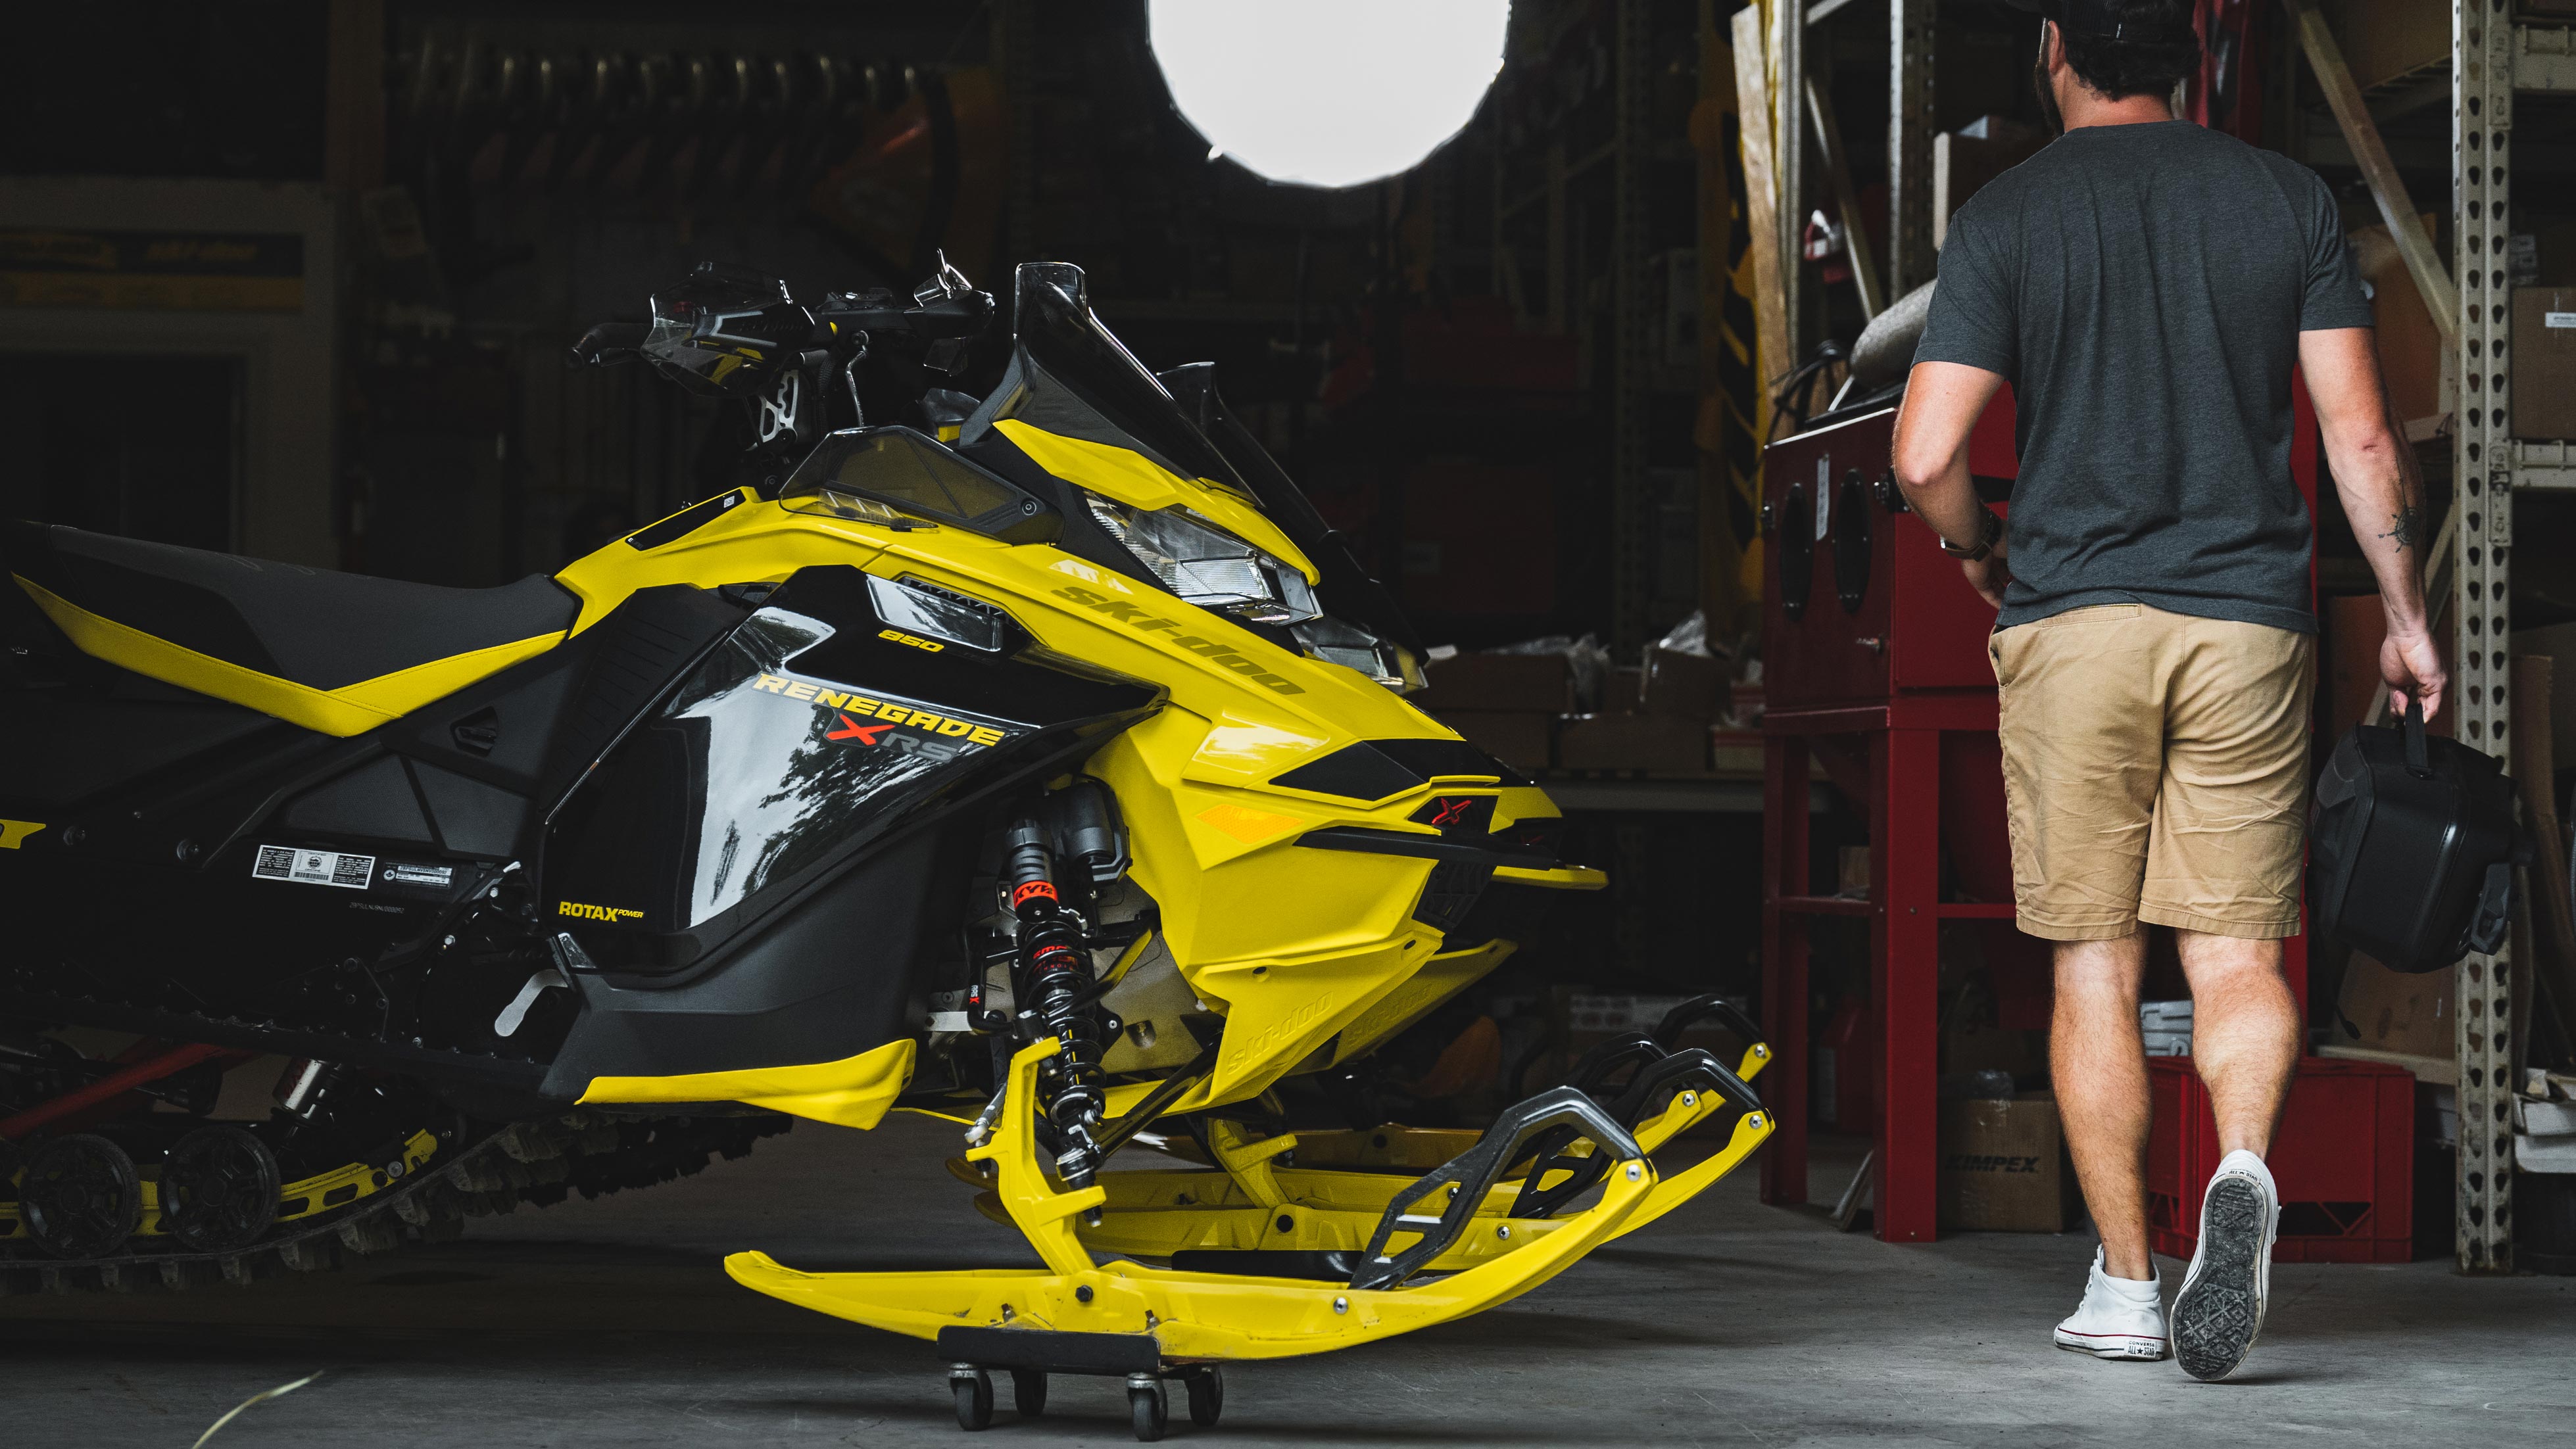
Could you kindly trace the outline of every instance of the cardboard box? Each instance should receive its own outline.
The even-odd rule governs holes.
[[[2510,652],[2513,657],[2540,656],[2555,660],[2550,693],[2551,736],[2556,758],[2560,763],[2576,762],[2576,622],[2527,629],[2516,628],[2511,635]]]
[[[2007,1100],[1951,1100],[1940,1103],[1938,1198],[1939,1225],[1942,1229],[2039,1232],[2059,1232],[2065,1230],[2067,1175],[2063,1168],[2060,1123],[2051,1093],[2032,1091]]]
[[[1562,721],[1557,740],[1557,762],[1567,769],[1634,770],[1670,773],[1704,772],[1708,765],[1710,737],[1706,723],[1662,715],[1639,714],[1629,715],[1596,714],[1571,716]]]
[[[2331,750],[2353,726],[2359,723],[2385,688],[2379,669],[2379,656],[2386,637],[2386,612],[2381,598],[2375,594],[2332,596],[2321,600],[2327,657],[2327,734],[2316,743],[2319,750]],[[2513,637],[2518,648],[2522,636],[2518,630]]]
[[[1638,711],[1643,690],[1644,669],[1639,666],[1617,666],[1610,671],[1606,680],[1602,711],[1608,713],[1633,713]]]
[[[1444,711],[1437,717],[1477,747],[1508,765],[1525,770],[1546,769],[1550,763],[1555,714],[1520,711]]]
[[[2512,307],[2512,432],[2519,439],[2556,440],[2576,438],[2576,288],[2515,288]]]
[[[2428,67],[2449,66],[2451,7],[2422,0],[2341,0],[2329,7],[2329,17],[2355,84],[2365,89]]]
[[[1982,186],[2036,153],[2050,138],[2033,129],[2000,116],[1987,115],[1954,132],[1943,132],[1933,137],[1932,180],[1934,242],[1936,250],[1945,242],[1949,219]]]
[[[2453,967],[2422,974],[2397,973],[2366,954],[2354,952],[2347,963],[2338,997],[2338,1037],[2368,1049],[2448,1059],[2456,1052]]]
[[[1730,665],[1713,657],[1657,647],[1646,650],[1639,706],[1643,713],[1667,715],[1705,724],[1718,718],[1726,702],[1731,672]]]
[[[2440,387],[2443,350],[2439,332],[2386,226],[2362,226],[2349,235],[2359,273],[2371,286],[2375,345],[2392,407],[2400,424],[2436,417],[2445,409]],[[2428,214],[2423,219],[2428,234],[2438,235],[2435,218]]]
[[[1465,653],[1427,665],[1428,688],[1411,700],[1424,711],[1445,716],[1449,711],[1515,711],[1559,713],[1576,709],[1575,679],[1569,658],[1560,654]]]
[[[1989,1022],[1960,1020],[1946,1023],[1941,1032],[1940,1068],[1944,1074],[1999,1070],[2019,1078],[2039,1077],[2049,1069],[2047,1031],[2000,1027]]]

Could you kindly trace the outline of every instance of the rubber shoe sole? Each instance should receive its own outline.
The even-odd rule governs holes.
[[[2134,1335],[2077,1335],[2059,1329],[2053,1339],[2058,1348],[2107,1360],[2160,1361],[2169,1355],[2166,1340]]]
[[[2180,1365],[2195,1379],[2213,1381],[2226,1378],[2241,1365],[2261,1329],[2263,1306],[2259,1282],[2269,1217],[2260,1187],[2250,1180],[2230,1176],[2212,1184],[2205,1201],[2198,1268],[2177,1297],[2171,1317],[2171,1331]]]

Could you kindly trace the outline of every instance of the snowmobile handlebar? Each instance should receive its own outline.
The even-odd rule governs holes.
[[[650,331],[650,324],[609,322],[593,326],[569,350],[567,361],[569,366],[599,366],[623,364],[635,360]]]

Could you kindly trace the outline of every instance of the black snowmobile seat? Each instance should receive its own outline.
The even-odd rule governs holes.
[[[492,589],[451,588],[331,571],[13,520],[0,530],[0,558],[15,581],[82,651],[136,672],[334,735],[357,734],[559,643],[576,618],[577,599],[542,574]]]

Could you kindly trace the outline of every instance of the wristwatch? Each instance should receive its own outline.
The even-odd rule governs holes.
[[[2004,527],[2002,519],[1990,509],[1980,508],[1982,521],[1980,539],[1973,547],[1963,548],[1953,544],[1945,538],[1940,540],[1941,549],[1951,557],[1970,562],[1981,561],[1990,555],[1994,545],[2003,535]]]

